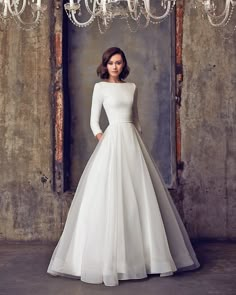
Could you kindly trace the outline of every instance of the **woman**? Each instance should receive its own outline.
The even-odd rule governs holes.
[[[96,71],[103,81],[95,84],[92,100],[90,123],[93,134],[99,141],[81,177],[70,208],[64,230],[52,257],[48,270],[49,274],[70,276],[89,283],[103,283],[108,286],[117,286],[119,280],[147,278],[147,274],[160,274],[160,276],[168,276],[179,270],[196,269],[199,265],[187,233],[157,167],[156,167],[143,142],[140,135],[142,131],[139,121],[137,107],[137,90],[135,84],[124,81],[130,72],[125,55],[121,49],[112,46],[103,54],[102,62]],[[103,105],[109,120],[109,125],[103,133],[98,122]]]

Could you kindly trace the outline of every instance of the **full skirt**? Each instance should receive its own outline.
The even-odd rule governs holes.
[[[89,283],[103,283],[109,286],[118,285],[118,280],[143,278],[150,274],[160,274],[164,276],[169,275],[178,270],[196,269],[199,265],[187,233],[159,171],[133,123],[120,122],[110,124],[105,131],[102,138],[98,143],[87,164],[77,187],[67,218],[64,230],[52,256],[47,273],[77,278]]]

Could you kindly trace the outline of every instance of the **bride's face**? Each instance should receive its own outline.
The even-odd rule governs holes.
[[[119,78],[119,76],[123,70],[124,64],[122,57],[120,54],[114,54],[110,59],[107,64],[107,68],[109,75],[109,77],[111,77],[115,79]]]

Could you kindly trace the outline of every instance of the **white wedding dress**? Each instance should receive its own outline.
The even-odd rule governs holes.
[[[80,279],[85,282],[92,283],[103,283],[108,286],[118,285],[118,280],[135,279],[141,279],[150,274],[170,275],[177,270],[188,270],[198,268],[199,264],[184,226],[160,174],[145,146],[140,135],[141,129],[138,118],[136,88],[134,83],[117,83],[101,82],[95,84],[92,101],[90,124],[94,135],[102,131],[99,125],[100,114],[103,105],[108,117],[109,124],[89,160],[80,180],[70,208],[64,230],[51,259],[48,269],[48,274],[66,276]]]

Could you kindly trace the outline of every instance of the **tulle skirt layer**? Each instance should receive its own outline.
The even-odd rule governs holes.
[[[70,276],[89,283],[103,283],[109,286],[118,285],[118,280],[129,279],[138,279],[143,278],[150,274],[172,275],[177,269],[193,269],[199,266],[186,231],[160,174],[145,146],[136,128],[132,123],[120,122],[108,126],[90,158],[80,180],[70,208],[64,230],[51,259],[48,269],[48,274]]]

